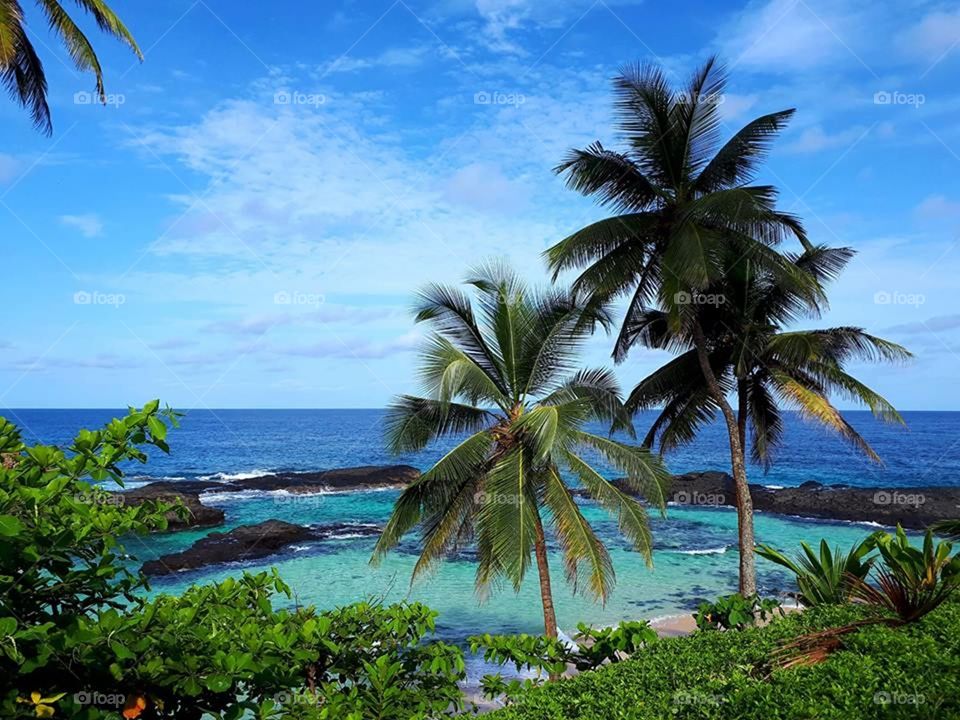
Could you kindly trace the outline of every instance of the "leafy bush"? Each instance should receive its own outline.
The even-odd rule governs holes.
[[[799,591],[797,598],[805,608],[821,604],[836,604],[848,601],[852,583],[866,578],[876,558],[867,556],[876,548],[877,538],[885,534],[879,532],[870,536],[844,554],[839,548],[832,550],[825,540],[821,540],[818,556],[806,543],[801,543],[802,554],[793,559],[766,545],[759,545],[756,551],[758,555],[788,569],[795,574]]]
[[[960,634],[960,602],[949,601],[920,621],[897,629],[881,626],[870,627],[848,638],[843,647],[817,666],[788,670],[769,669],[766,659],[787,640],[808,632],[848,624],[871,616],[868,610],[859,606],[820,606],[780,618],[763,627],[749,627],[740,632],[699,632],[687,637],[664,638],[627,661],[530,690],[511,706],[490,715],[491,720],[572,720],[576,718],[616,718],[620,720],[661,720],[667,718],[710,720],[795,720],[799,719],[854,720],[897,718],[916,720],[960,717],[960,655],[957,651],[957,638]]]
[[[49,446],[25,446],[15,425],[0,419],[0,717],[140,718],[217,719],[401,720],[439,717],[461,707],[458,683],[465,675],[461,649],[438,642],[424,642],[434,629],[435,613],[418,603],[385,607],[368,602],[320,613],[311,608],[274,609],[275,599],[289,601],[290,590],[274,571],[191,588],[179,597],[160,596],[148,602],[142,595],[147,579],[125,570],[128,558],[117,537],[165,529],[167,512],[185,513],[183,508],[151,502],[127,508],[119,497],[96,488],[89,481],[112,480],[122,485],[122,462],[145,462],[147,445],[167,451],[166,432],[177,416],[154,401],[97,431],[81,431],[67,450]]]
[[[699,630],[722,629],[735,629],[740,630],[746,627],[754,625],[758,620],[766,620],[778,612],[782,614],[780,602],[774,598],[760,598],[756,595],[745,598],[738,593],[718,598],[716,602],[702,602],[693,615]]]
[[[895,535],[883,534],[877,538],[876,546],[882,559],[882,565],[877,569],[875,585],[868,584],[862,578],[853,583],[853,594],[859,599],[881,609],[894,613],[902,622],[910,622],[933,610],[948,598],[960,585],[960,555],[951,556],[953,545],[949,542],[934,542],[932,530],[926,532],[922,548],[912,547],[902,528],[898,527]]]
[[[512,662],[517,671],[532,670],[538,674],[534,678],[505,680],[500,673],[483,676],[480,687],[488,698],[503,696],[512,701],[526,690],[542,683],[544,674],[559,677],[571,664],[581,671],[593,669],[607,663],[620,662],[656,640],[658,636],[646,621],[625,621],[614,627],[596,629],[581,623],[573,645],[558,639],[535,635],[482,635],[469,638],[471,649],[474,653],[482,648],[484,659],[502,666]]]

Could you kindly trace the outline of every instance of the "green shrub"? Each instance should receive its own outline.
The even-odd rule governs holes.
[[[693,616],[699,630],[723,629],[728,630],[739,630],[753,625],[759,620],[764,621],[776,613],[783,614],[780,602],[774,598],[760,598],[756,595],[744,598],[739,593],[720,597],[714,602],[702,602]]]
[[[145,601],[146,578],[126,571],[128,557],[116,538],[166,528],[166,513],[185,509],[151,502],[127,508],[121,498],[99,490],[88,481],[122,480],[121,463],[146,461],[145,446],[167,451],[166,432],[177,416],[154,401],[97,431],[81,431],[67,450],[49,446],[25,446],[16,427],[0,417],[0,718],[61,717],[88,720],[135,718],[303,720],[401,720],[440,717],[462,706],[457,682],[465,676],[461,649],[425,639],[434,631],[435,613],[418,603],[389,606],[362,603],[318,614],[313,608],[275,609],[275,600],[290,603],[290,590],[274,571],[191,588],[178,597],[164,596]]]
[[[960,602],[949,601],[921,620],[903,628],[871,627],[845,640],[843,647],[822,663],[806,668],[770,671],[767,662],[774,650],[790,639],[807,632],[843,625],[867,617],[865,609],[855,606],[821,606],[774,620],[765,627],[747,628],[740,632],[697,632],[693,636],[661,639],[630,660],[531,690],[510,707],[493,714],[490,720],[563,720],[577,718],[613,718],[631,720],[675,718],[767,720],[901,718],[921,719],[960,718]]]
[[[513,664],[517,671],[532,670],[537,674],[534,678],[505,680],[501,674],[485,675],[481,680],[481,687],[485,696],[492,699],[503,696],[510,702],[529,689],[542,683],[545,676],[557,676],[566,671],[569,664],[581,671],[594,669],[604,664],[619,662],[657,640],[658,636],[647,621],[623,621],[618,626],[595,629],[582,623],[578,625],[578,632],[574,638],[576,645],[571,645],[559,639],[536,635],[486,635],[473,636],[468,639],[472,653],[482,649],[484,660],[500,665]]]

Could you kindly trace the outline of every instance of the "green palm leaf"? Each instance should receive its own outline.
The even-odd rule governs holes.
[[[546,474],[544,501],[552,516],[552,523],[563,553],[567,581],[571,584],[576,592],[581,582],[581,569],[586,565],[586,589],[589,594],[605,603],[613,589],[615,582],[615,574],[611,558],[603,543],[599,540],[580,510],[572,494],[552,467]]]
[[[35,126],[47,134],[52,133],[52,123],[47,98],[47,83],[42,63],[27,35],[22,7],[17,0],[1,0],[0,5],[0,76],[9,93],[23,106],[28,108]],[[76,24],[58,0],[35,0],[49,22],[51,30],[59,37],[77,68],[94,74],[97,95],[101,102],[106,102],[102,69],[98,58],[89,40]],[[142,60],[142,53],[129,30],[103,0],[75,0],[76,5],[92,15],[100,30],[122,41]]]

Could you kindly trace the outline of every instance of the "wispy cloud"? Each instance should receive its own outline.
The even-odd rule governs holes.
[[[78,230],[84,237],[89,238],[97,237],[102,235],[104,226],[102,221],[98,215],[94,213],[87,213],[74,215],[68,214],[59,216],[60,223],[66,226]]]
[[[958,51],[960,47],[960,9],[950,12],[942,10],[935,10],[926,15],[903,35],[899,46],[909,54],[929,62],[935,62],[944,59],[947,54]]]
[[[886,328],[886,332],[907,335],[946,331],[952,330],[960,328],[960,314],[934,316],[922,321],[900,324]]]
[[[924,219],[932,220],[949,219],[960,217],[960,200],[952,200],[940,194],[927,196],[917,207],[915,211],[918,216]]]

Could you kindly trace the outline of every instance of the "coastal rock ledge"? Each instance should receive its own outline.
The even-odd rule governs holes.
[[[336,469],[314,472],[287,472],[246,478],[217,481],[210,480],[157,481],[132,490],[114,493],[126,505],[135,505],[147,500],[174,502],[179,497],[190,511],[190,515],[184,522],[172,513],[168,514],[169,530],[218,526],[224,523],[224,510],[202,504],[201,494],[208,492],[269,491],[283,491],[293,494],[306,494],[368,490],[401,489],[419,477],[420,471],[409,465],[386,466],[366,466]]]
[[[826,485],[809,480],[798,487],[771,488],[756,484],[749,485],[755,510],[810,518],[879,523],[890,526],[900,524],[905,528],[922,529],[939,520],[957,518],[960,514],[960,487],[929,486],[909,488],[880,487],[860,488],[844,485]],[[668,497],[668,502],[689,506],[734,506],[734,480],[727,472],[708,471],[674,476]]]
[[[214,532],[198,540],[189,548],[181,552],[164,555],[143,564],[142,571],[151,576],[166,575],[226,562],[254,560],[279,553],[293,544],[313,540],[324,540],[348,537],[361,537],[379,534],[380,527],[372,524],[356,523],[340,523],[315,527],[298,525],[277,520],[268,520],[257,524],[240,526],[228,532]]]

